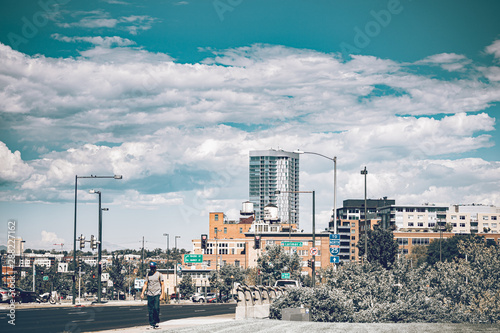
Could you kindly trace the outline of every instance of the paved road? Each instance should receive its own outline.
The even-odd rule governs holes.
[[[106,306],[95,305],[83,307],[43,307],[24,309],[16,309],[15,316],[16,316],[15,327],[8,324],[7,309],[0,309],[0,332],[90,332],[146,325],[148,321],[146,306],[134,306],[126,305]],[[236,305],[237,304],[195,304],[161,305],[161,320],[165,321],[183,318],[213,316],[230,313],[234,314]]]

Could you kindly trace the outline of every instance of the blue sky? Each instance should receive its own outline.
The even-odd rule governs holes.
[[[291,151],[301,149],[338,157],[338,207],[344,199],[361,198],[365,192],[360,170],[367,165],[369,198],[387,196],[401,203],[487,204],[500,206],[500,157],[498,122],[500,94],[500,26],[498,1],[351,1],[321,0],[261,1],[257,0],[137,1],[23,0],[2,2],[0,14],[0,217],[6,227],[0,230],[0,244],[7,243],[7,219],[18,220],[17,235],[24,238],[28,247],[53,249],[61,242],[66,250],[72,249],[74,190],[74,175],[123,175],[123,180],[79,180],[78,231],[88,238],[97,231],[97,197],[87,192],[93,188],[103,192],[103,205],[111,209],[104,213],[103,235],[107,249],[138,248],[144,235],[147,248],[166,247],[164,233],[180,237],[178,246],[190,249],[191,240],[208,231],[208,211],[222,211],[235,219],[243,201],[248,200],[248,150],[278,148]],[[301,158],[301,189],[317,191],[317,226],[326,228],[333,204],[332,164],[327,160],[304,154]],[[310,197],[301,198],[301,228],[310,229]]]

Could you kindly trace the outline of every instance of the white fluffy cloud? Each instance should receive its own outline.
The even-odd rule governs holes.
[[[220,207],[223,199],[246,198],[248,150],[282,147],[287,150],[299,148],[339,157],[339,198],[359,197],[359,167],[370,164],[371,191],[374,196],[401,196],[404,200],[433,199],[446,192],[441,189],[469,189],[466,194],[459,190],[446,196],[446,200],[472,199],[483,195],[473,187],[479,182],[491,187],[489,201],[498,200],[495,178],[477,179],[477,173],[498,174],[498,165],[494,162],[464,159],[463,154],[494,145],[491,134],[495,129],[495,119],[484,110],[500,100],[499,85],[466,73],[460,80],[446,80],[416,74],[411,68],[416,64],[403,64],[367,56],[355,56],[347,63],[336,55],[276,46],[262,45],[214,52],[213,56],[198,64],[176,64],[169,56],[125,47],[128,40],[57,36],[63,41],[82,40],[98,45],[77,58],[59,59],[27,56],[0,44],[0,79],[1,91],[0,108],[3,113],[15,115],[9,125],[25,142],[44,147],[37,158],[24,163],[16,153],[8,153],[13,164],[29,168],[29,178],[21,184],[22,200],[67,200],[72,195],[68,186],[77,174],[123,174],[125,187],[130,186],[129,193],[121,199],[129,206],[150,207],[186,203],[182,193],[142,193],[133,188],[136,181],[191,173],[187,180],[205,189],[195,195],[206,199],[206,204]],[[324,193],[323,202],[328,202],[329,185],[324,182],[332,166],[302,157],[303,184],[311,184]],[[461,65],[460,70],[467,70],[471,61],[457,54],[440,54],[423,59],[418,65]],[[131,22],[142,20],[131,17]],[[451,155],[454,159],[441,159]]]
[[[11,182],[21,182],[27,179],[33,171],[33,168],[23,161],[21,157],[21,153],[18,151],[13,152],[9,150],[5,143],[0,141],[0,183]]]

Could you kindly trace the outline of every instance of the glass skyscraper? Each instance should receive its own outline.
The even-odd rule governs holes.
[[[267,150],[250,151],[249,162],[249,201],[253,203],[257,221],[262,220],[264,216],[264,207],[269,204],[277,205],[279,217],[282,223],[290,223],[298,225],[299,219],[299,193],[286,193],[292,191],[299,191],[299,154],[280,150],[271,149]],[[276,194],[275,191],[280,191],[280,194]]]

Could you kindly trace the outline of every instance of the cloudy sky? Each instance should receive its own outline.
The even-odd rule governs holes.
[[[0,222],[0,244],[7,244],[7,220],[17,219],[16,235],[25,239],[27,248],[65,249],[72,250],[75,176],[121,174],[123,179],[78,179],[78,235],[97,235],[98,197],[88,191],[93,188],[102,192],[103,207],[110,209],[102,214],[105,249],[139,248],[144,235],[146,249],[166,248],[164,233],[170,233],[170,247],[174,246],[174,236],[180,236],[177,246],[191,249],[191,240],[208,231],[208,212],[221,210],[235,219],[243,201],[248,199],[248,150],[275,148],[310,151],[338,158],[338,207],[346,199],[364,197],[364,182],[359,170],[368,167],[368,198],[390,197],[399,204],[446,203],[500,205],[500,138],[498,121],[500,94],[500,5],[499,1],[431,0],[313,0],[145,0],[3,0],[0,12]],[[331,161],[312,155],[301,155],[300,189],[317,191],[317,229],[326,228],[333,204],[333,169]],[[301,227],[310,231],[311,197],[301,196]]]

